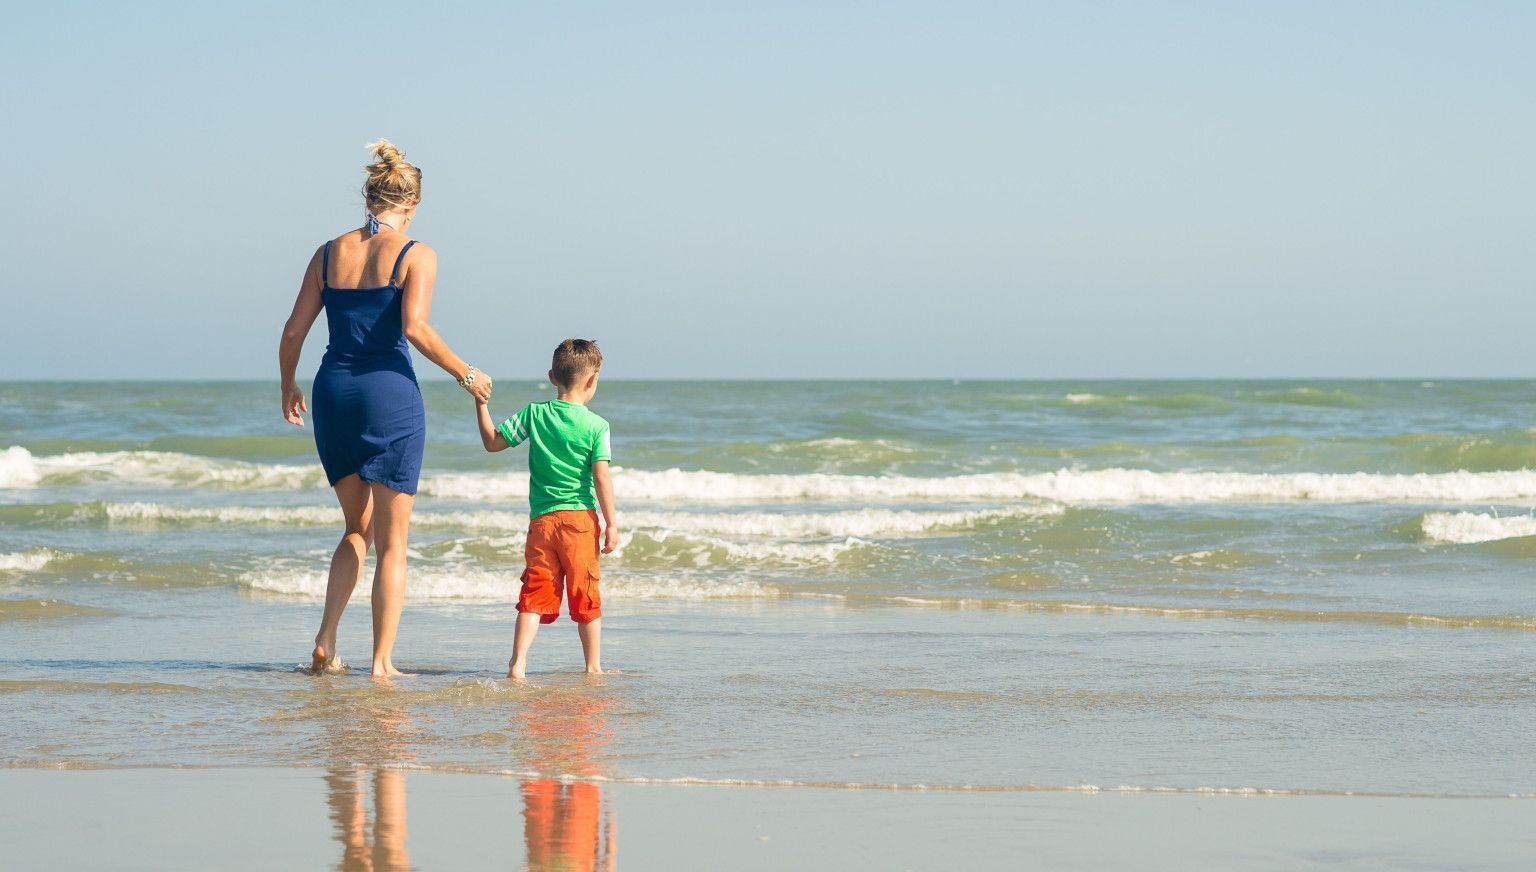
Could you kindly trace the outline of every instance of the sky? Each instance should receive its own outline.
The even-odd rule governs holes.
[[[494,376],[538,377],[562,337],[598,338],[606,354],[605,378],[1535,377],[1536,3],[1339,3],[256,3],[12,3],[0,41],[0,165],[8,171],[0,206],[4,318],[0,379],[275,379],[278,335],[315,246],[360,225],[365,142],[388,136],[424,170],[424,199],[411,231],[440,254],[432,321],[456,352]],[[299,368],[310,376],[326,341],[320,319]]]

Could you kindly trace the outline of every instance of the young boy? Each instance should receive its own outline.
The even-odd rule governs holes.
[[[524,680],[528,652],[540,624],[557,620],[564,587],[571,619],[577,624],[588,674],[600,674],[600,632],[599,553],[612,553],[619,541],[609,468],[610,454],[609,423],[585,407],[596,392],[603,358],[595,341],[568,338],[556,348],[548,378],[558,392],[556,400],[531,404],[494,426],[485,400],[476,400],[479,428],[484,448],[492,453],[529,441],[531,523],[528,533],[509,678]],[[600,507],[604,528],[600,547],[597,511]]]

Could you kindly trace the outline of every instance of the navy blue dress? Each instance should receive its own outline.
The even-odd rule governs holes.
[[[397,255],[388,285],[376,288],[348,289],[331,288],[327,282],[331,242],[326,242],[322,266],[323,302],[329,330],[329,343],[316,375],[312,393],[315,443],[330,485],[354,473],[366,482],[377,482],[402,493],[416,494],[426,437],[424,407],[403,331],[399,274],[402,261],[415,242],[408,242]]]

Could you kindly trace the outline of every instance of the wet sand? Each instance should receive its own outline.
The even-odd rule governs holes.
[[[1536,850],[1536,802],[1528,799],[987,793],[610,783],[386,769],[242,769],[0,770],[0,837],[7,869],[407,869],[529,868],[534,870],[677,869],[1212,869],[1526,869]]]

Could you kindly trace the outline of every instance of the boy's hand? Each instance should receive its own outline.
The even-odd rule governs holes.
[[[602,552],[604,554],[612,553],[619,545],[619,533],[616,525],[609,525],[605,531]]]

